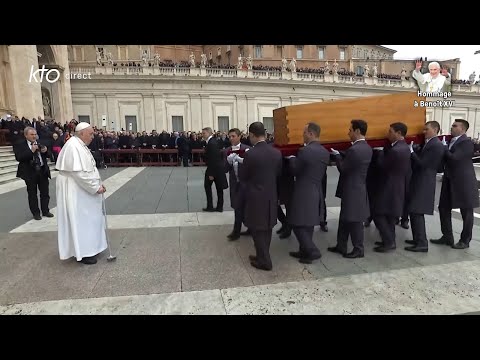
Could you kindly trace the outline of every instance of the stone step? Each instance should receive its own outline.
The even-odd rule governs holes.
[[[10,161],[15,161],[15,155],[10,153],[0,153],[0,164],[1,162]]]
[[[4,173],[2,173],[3,169],[0,168],[0,185],[11,182],[16,181],[24,181],[16,177],[17,167],[16,165],[13,170],[14,171],[8,171]],[[52,173],[57,170],[55,170],[55,163],[49,163],[49,168]]]
[[[13,147],[11,146],[1,146],[0,149],[0,153],[7,152],[13,152]]]
[[[18,166],[11,166],[1,169],[0,170],[0,175],[9,174],[7,173],[15,172],[15,174],[18,168]]]
[[[18,166],[18,162],[15,160],[11,161],[4,161],[0,162],[0,170],[1,170],[8,167],[14,166]]]

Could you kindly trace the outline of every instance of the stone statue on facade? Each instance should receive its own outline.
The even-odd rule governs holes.
[[[295,73],[296,71],[296,59],[294,58],[293,57],[290,63],[290,69],[292,73]]]
[[[97,65],[100,65],[101,67],[102,63],[102,55],[97,49],[96,54],[96,59]]]
[[[154,56],[154,65],[159,66],[160,64],[160,55],[157,53],[155,53]]]
[[[201,54],[201,67],[204,68],[206,67],[207,63],[207,58],[206,54]]]
[[[471,85],[475,84],[475,81],[476,75],[475,71],[471,74],[470,74],[469,78],[470,84],[473,84]]]
[[[237,65],[237,69],[240,70],[243,68],[243,59],[241,55],[239,55]]]
[[[189,57],[189,59],[190,67],[194,67],[196,66],[195,61],[195,56],[193,52],[192,51]]]
[[[402,67],[401,76],[401,80],[406,80],[406,74],[407,74],[405,66]]]
[[[367,64],[365,64],[364,69],[364,76],[367,77],[369,76],[370,70],[369,65]]]
[[[329,75],[330,73],[330,67],[328,61],[328,59],[325,63],[324,69],[324,73],[325,75]]]
[[[339,66],[336,60],[335,58],[334,63],[332,66],[333,74],[336,75],[338,74],[338,66]]]
[[[253,68],[253,60],[251,56],[249,55],[246,60],[247,69],[250,70],[254,69]]]
[[[376,63],[375,63],[372,70],[373,70],[373,77],[377,77],[378,70],[377,65]]]
[[[106,54],[107,62],[109,65],[113,65],[113,58],[111,52],[109,52]]]
[[[288,62],[286,58],[284,57],[282,60],[282,71],[286,71],[288,67]]]
[[[145,51],[142,55],[143,66],[148,66],[148,55]]]

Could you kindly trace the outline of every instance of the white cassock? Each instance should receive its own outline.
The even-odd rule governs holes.
[[[437,77],[432,79],[431,73],[423,74],[419,71],[414,70],[412,73],[413,78],[418,81],[417,82],[421,91],[426,92],[445,92],[448,90],[445,88],[451,84],[451,75],[447,78],[441,74],[437,75]]]
[[[96,167],[94,158],[85,143],[79,137],[72,137],[63,147],[57,159],[56,168],[59,172],[56,182],[57,216],[58,226],[58,242],[60,259],[64,260],[75,256],[78,262],[85,257],[93,257],[107,248],[105,229],[105,222],[102,210],[102,194],[96,194],[103,182]]]

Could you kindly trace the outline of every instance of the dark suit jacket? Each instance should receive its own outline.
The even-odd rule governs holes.
[[[411,153],[412,166],[413,172],[408,193],[408,209],[409,213],[418,214],[426,214],[433,215],[434,210],[436,183],[436,178],[437,170],[441,163],[444,155],[444,147],[438,138],[434,137],[423,147],[419,153]]]
[[[224,158],[221,150],[218,146],[218,142],[212,137],[208,142],[205,149],[205,160],[207,167],[205,174],[207,176],[212,176],[218,180],[219,180],[221,185],[222,185],[223,189],[227,189],[228,185],[225,173],[224,162]]]
[[[235,174],[233,166],[229,164],[226,159],[228,154],[231,150],[231,146],[226,149],[224,154],[225,168],[225,172],[230,174],[229,175],[230,203],[232,208],[235,209],[241,201],[239,201],[239,197],[245,195],[244,192],[245,189],[243,189],[245,184],[240,184]],[[246,149],[250,147],[240,143],[240,150],[244,151]],[[238,172],[241,173],[243,165],[239,164]]]
[[[246,195],[245,224],[249,229],[256,230],[270,230],[277,224],[277,178],[281,175],[282,159],[281,152],[263,141],[258,143],[249,151],[245,153],[242,171],[239,175],[240,181],[246,184]]]
[[[33,179],[35,175],[35,170],[34,165],[31,164],[34,159],[34,155],[27,143],[26,138],[16,143],[13,148],[15,155],[16,160],[19,162],[16,177],[20,178],[26,181]],[[47,153],[41,153],[43,164],[41,171],[41,174],[51,179],[50,170],[47,161]]]
[[[347,222],[364,222],[370,215],[370,209],[366,181],[368,171],[372,156],[373,151],[366,141],[358,141],[347,150],[343,159],[341,155],[335,156],[337,167],[340,173],[339,181],[337,186],[336,197],[341,198],[341,203],[340,220]]]
[[[322,222],[324,211],[326,211],[323,206],[319,207],[319,204],[323,204],[324,193],[323,195],[322,181],[325,176],[326,170],[329,164],[330,154],[318,141],[314,141],[302,148],[300,148],[296,157],[289,160],[289,167],[291,174],[295,176],[295,182],[292,197],[287,208],[287,220],[290,225],[297,226],[313,226],[318,225]]]
[[[399,140],[394,146],[388,145],[385,148],[378,156],[378,164],[382,177],[379,187],[374,206],[376,215],[385,215],[399,218],[402,214],[405,200],[407,174],[411,170],[410,151],[409,147],[404,140]]]
[[[473,143],[466,135],[462,135],[453,145],[449,151],[447,146],[444,154],[445,166],[444,176],[449,179],[451,199],[452,208],[463,208],[467,209],[479,207],[479,192],[472,160],[474,149]],[[441,195],[439,207],[443,206],[443,198]],[[445,190],[442,185],[442,192]]]

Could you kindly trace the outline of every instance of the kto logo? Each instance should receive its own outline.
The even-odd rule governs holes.
[[[38,83],[43,81],[45,74],[45,80],[50,83],[54,83],[59,80],[60,76],[60,72],[56,69],[50,69],[50,70],[45,68],[45,65],[42,65],[42,68],[35,71],[34,72],[34,67],[32,64],[29,80],[29,82],[33,81]],[[40,78],[38,80],[37,77],[38,74],[40,74]]]

